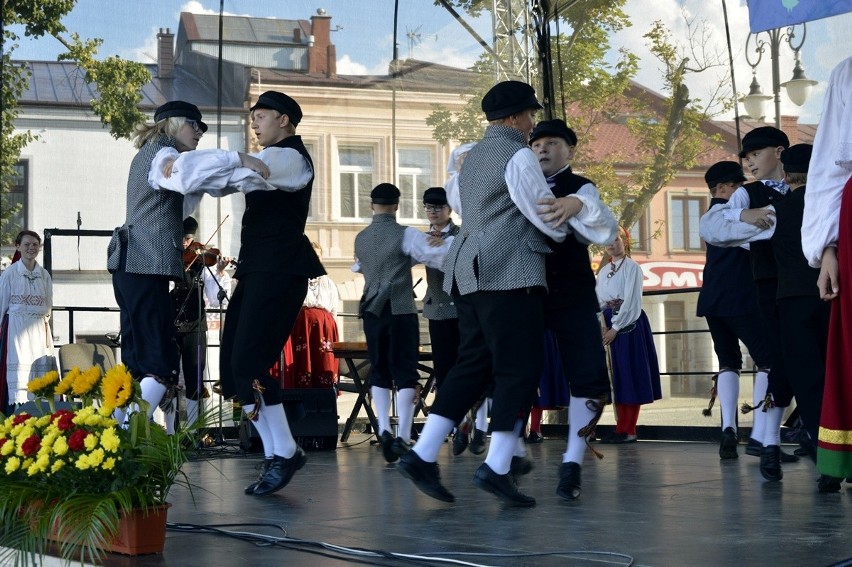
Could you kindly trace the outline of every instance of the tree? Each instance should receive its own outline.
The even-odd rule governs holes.
[[[3,150],[0,154],[0,242],[9,242],[9,219],[18,211],[9,201],[8,188],[22,149],[36,138],[30,131],[15,133],[15,121],[19,113],[18,101],[29,81],[30,73],[27,63],[13,62],[12,55],[20,37],[6,26],[23,25],[24,36],[36,38],[52,36],[68,50],[57,59],[76,63],[84,81],[96,86],[100,98],[91,101],[92,110],[110,130],[111,135],[116,138],[129,137],[137,124],[145,120],[145,115],[136,108],[141,99],[141,87],[152,79],[145,65],[113,56],[100,61],[96,58],[101,39],[82,40],[78,34],[69,32],[62,23],[61,19],[74,8],[77,0],[4,0],[2,4],[2,43],[0,49],[2,80],[0,84],[0,99],[2,103],[2,125],[0,129],[0,140]]]

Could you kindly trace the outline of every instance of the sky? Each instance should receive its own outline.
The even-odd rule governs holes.
[[[394,0],[292,0],[273,2],[266,0],[224,0],[225,13],[232,15],[294,19],[308,19],[321,7],[332,17],[332,41],[336,46],[338,74],[385,74],[392,56]],[[115,55],[147,63],[155,62],[157,32],[162,27],[177,32],[180,11],[219,14],[219,0],[147,0],[143,2],[104,0],[78,0],[74,9],[63,21],[67,28],[86,38],[99,37],[105,41],[98,53],[104,57]],[[610,38],[613,51],[610,60],[615,60],[615,49],[624,48],[641,57],[641,68],[635,80],[657,92],[662,90],[661,73],[657,62],[649,52],[644,35],[657,19],[666,24],[674,39],[683,43],[688,32],[685,17],[707,27],[708,35],[703,47],[710,51],[721,51],[727,59],[721,0],[628,0],[625,9],[633,25]],[[460,67],[470,67],[482,51],[476,40],[442,7],[435,6],[433,0],[402,0],[399,4],[398,49],[400,58],[410,57]],[[827,79],[832,68],[852,53],[848,39],[852,18],[852,13],[808,23],[806,39],[800,52],[807,77],[818,81],[804,107],[796,107],[781,90],[782,115],[798,115],[801,123],[818,123]],[[751,69],[745,59],[745,43],[749,34],[746,0],[727,0],[732,41],[737,92],[745,94],[751,81]],[[63,49],[55,38],[45,37],[37,40],[22,39],[12,57],[23,60],[54,60]],[[694,76],[688,82],[691,94],[705,100],[727,67]],[[792,78],[793,51],[783,41],[780,50],[781,83]],[[765,94],[771,94],[771,65],[768,51],[759,65],[757,77]],[[478,19],[465,18],[487,42],[491,42],[491,17],[486,13]],[[796,43],[800,42],[801,26],[796,29]],[[767,104],[770,119],[775,111]]]

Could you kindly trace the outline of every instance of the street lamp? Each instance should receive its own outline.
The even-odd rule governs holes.
[[[765,118],[764,103],[769,100],[774,98],[775,113],[775,126],[780,129],[781,116],[780,111],[780,87],[785,87],[792,102],[798,106],[802,106],[807,99],[811,87],[818,82],[807,78],[801,63],[800,51],[804,43],[806,35],[806,25],[802,23],[802,37],[798,45],[794,44],[795,35],[793,26],[787,27],[785,31],[780,28],[772,29],[749,35],[746,42],[746,59],[752,70],[753,78],[750,88],[749,94],[740,99],[748,115],[753,119],[759,120]],[[756,68],[760,63],[768,45],[772,66],[772,84],[774,96],[763,94],[756,77]],[[784,83],[780,83],[779,58],[779,50],[782,40],[787,42],[794,53],[795,63],[792,79]],[[752,62],[749,53],[749,45],[752,40],[753,35],[755,44],[754,50],[757,54],[756,61]],[[767,33],[769,40],[760,39],[760,33]]]

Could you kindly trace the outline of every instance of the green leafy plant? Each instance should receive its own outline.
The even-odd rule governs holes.
[[[0,425],[0,542],[5,549],[0,559],[24,565],[45,552],[57,541],[63,559],[98,562],[117,533],[121,516],[135,510],[150,511],[164,506],[170,489],[175,483],[190,486],[180,469],[187,459],[184,448],[190,432],[168,436],[164,429],[147,421],[147,403],[142,400],[139,388],[123,365],[110,369],[103,377],[98,367],[84,371],[74,368],[60,381],[57,372],[50,372],[30,383],[29,391],[50,410],[37,415],[22,413],[8,417]],[[64,395],[77,401],[76,409],[54,409],[56,395]],[[112,415],[117,409],[129,414],[126,423],[119,423]]]

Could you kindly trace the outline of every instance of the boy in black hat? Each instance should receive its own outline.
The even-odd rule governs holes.
[[[722,431],[719,453],[721,459],[737,459],[737,414],[742,357],[739,341],[744,343],[758,368],[757,383],[766,383],[770,365],[769,352],[760,319],[748,250],[738,247],[721,247],[707,244],[706,261],[703,273],[703,282],[697,302],[697,316],[706,318],[717,359],[719,370],[715,377],[714,394],[719,399],[722,415],[721,427]],[[710,208],[724,205],[734,191],[746,181],[742,168],[736,161],[721,161],[712,165],[704,175],[712,197]],[[754,406],[764,398],[755,393]],[[755,414],[755,420],[766,417],[760,412]],[[710,415],[709,407],[705,414]]]
[[[182,101],[170,101],[155,110],[154,123],[137,126],[134,143],[138,151],[131,164],[127,187],[126,219],[124,225],[115,229],[108,247],[108,269],[112,274],[115,297],[120,310],[122,346],[122,361],[140,383],[143,398],[148,404],[148,417],[165,397],[169,402],[177,384],[179,357],[174,338],[174,312],[169,294],[169,282],[183,279],[182,245],[183,195],[172,191],[159,191],[149,181],[155,156],[161,149],[168,148],[177,153],[194,151],[207,127],[198,108],[193,104]],[[116,417],[123,422],[124,416],[119,413]]]
[[[414,301],[411,268],[412,262],[420,262],[433,269],[439,269],[449,246],[439,238],[430,237],[414,228],[401,225],[396,221],[400,192],[397,187],[389,183],[381,183],[371,191],[372,223],[356,235],[355,244],[356,263],[351,270],[364,274],[365,283],[358,313],[363,322],[371,368],[370,378],[372,398],[379,426],[378,434],[385,460],[390,463],[396,461],[409,450],[416,392],[419,376],[417,369],[419,338],[419,326],[416,307]],[[390,420],[392,388],[397,387],[398,435],[394,438],[391,432]]]
[[[783,132],[771,126],[755,128],[744,136],[740,154],[751,173],[758,181],[746,184],[734,191],[727,204],[711,208],[700,220],[700,232],[706,243],[718,246],[736,246],[774,224],[774,211],[767,206],[775,204],[789,196],[789,186],[784,180],[783,166],[780,160],[781,153],[789,146],[789,140]],[[781,339],[776,307],[777,287],[777,268],[770,243],[763,241],[754,243],[749,247],[752,269],[764,331],[770,346],[770,367],[764,400],[754,407],[763,406],[761,413],[765,413],[765,421],[755,414],[752,436],[746,449],[747,454],[760,456],[760,470],[765,479],[776,482],[782,478],[781,460],[799,460],[795,456],[783,454],[780,449],[780,430],[784,410],[792,401],[793,391],[785,371],[781,349]],[[758,378],[755,383],[755,397],[762,395],[764,386]]]
[[[489,123],[483,138],[467,155],[458,177],[458,209],[464,220],[459,236],[453,242],[444,264],[444,291],[452,295],[458,311],[461,339],[458,362],[447,376],[438,394],[416,446],[401,458],[397,468],[425,494],[450,503],[455,498],[440,482],[437,457],[446,437],[493,380],[495,385],[491,419],[492,434],[486,460],[474,474],[474,484],[515,506],[534,506],[535,499],[520,492],[511,472],[515,450],[538,384],[544,356],[543,298],[546,288],[544,256],[551,251],[544,239],[546,234],[557,241],[565,240],[565,225],[553,228],[540,218],[538,200],[554,197],[527,142],[540,106],[530,85],[517,81],[504,81],[492,87],[482,100],[482,109]],[[519,473],[529,472],[528,460],[525,467]]]
[[[545,300],[545,326],[556,338],[563,365],[563,373],[570,387],[569,430],[566,449],[560,466],[557,493],[566,500],[575,500],[581,492],[581,467],[586,446],[586,438],[591,434],[609,396],[610,386],[604,348],[600,339],[599,306],[595,288],[596,280],[590,264],[588,244],[607,245],[616,239],[618,227],[615,217],[602,201],[593,182],[572,172],[571,163],[576,150],[577,136],[561,119],[539,122],[531,134],[530,144],[537,157],[543,173],[556,198],[542,200],[541,204],[551,209],[550,216],[558,218],[557,222],[568,222],[569,230],[563,243],[548,239],[548,245],[555,251],[545,259],[548,293]]]

